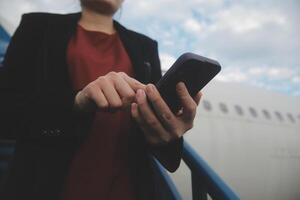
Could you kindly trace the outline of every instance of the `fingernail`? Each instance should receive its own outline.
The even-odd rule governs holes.
[[[184,82],[179,82],[180,87],[183,87],[185,85]]]
[[[177,83],[176,88],[177,90],[181,90],[183,86],[183,84],[184,83],[181,82]]]
[[[157,89],[156,88],[155,86],[151,84],[152,85],[150,85],[153,92]]]
[[[137,92],[137,100],[139,101],[143,100],[144,96],[145,98],[145,93],[142,89],[138,89]]]
[[[132,103],[131,105],[133,110],[134,109],[135,110],[137,106],[137,104],[135,103]]]
[[[146,92],[151,93],[155,92],[154,91],[153,86],[149,84],[148,86],[147,84],[146,91]]]

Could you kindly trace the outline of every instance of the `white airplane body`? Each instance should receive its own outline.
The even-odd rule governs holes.
[[[248,86],[241,86],[236,83],[228,83],[213,81],[203,89],[204,97],[198,109],[193,129],[184,136],[186,140],[197,152],[221,177],[238,195],[242,200],[263,200],[267,199],[278,200],[300,200],[300,98],[287,96],[268,91],[261,89]],[[172,177],[184,200],[192,200],[190,172],[183,161],[178,169],[174,174],[169,173]],[[274,113],[276,112],[280,113],[281,118]],[[242,108],[237,110],[235,106]],[[253,108],[251,112],[248,108]]]

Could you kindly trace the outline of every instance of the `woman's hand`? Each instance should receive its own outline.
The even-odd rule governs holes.
[[[142,90],[138,90],[136,95],[137,103],[132,103],[131,111],[133,118],[137,121],[144,133],[147,141],[151,144],[156,145],[156,144],[161,145],[165,144],[173,140],[178,139],[186,132],[193,127],[193,122],[195,117],[197,105],[199,104],[202,94],[200,91],[193,99],[189,94],[187,89],[183,82],[181,82],[176,85],[176,89],[177,93],[182,105],[182,109],[176,114],[174,115],[162,98],[156,88],[153,84],[148,84],[146,87],[146,93]],[[147,100],[147,96],[151,103],[153,108],[152,110]]]
[[[134,79],[130,77],[124,72],[110,72],[104,76],[100,76],[94,81],[90,83],[76,95],[74,105],[76,110],[87,112],[91,112],[96,110],[109,111],[114,111],[129,106],[135,99],[135,94],[138,89],[142,89],[145,90],[145,85]]]

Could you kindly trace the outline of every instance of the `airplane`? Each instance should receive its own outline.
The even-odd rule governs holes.
[[[300,97],[290,96],[251,86],[234,83],[230,83],[217,81],[211,81],[203,90],[203,99],[198,108],[193,130],[185,134],[185,139],[197,152],[237,194],[241,199],[252,200],[262,200],[267,199],[278,200],[282,199],[289,200],[293,200],[300,199],[300,105]],[[168,173],[173,179],[183,199],[192,200],[190,171],[183,161],[175,173]]]
[[[295,200],[300,198],[300,105],[299,107],[300,98],[286,95],[251,86],[234,83],[222,82],[216,80],[209,83],[203,90],[204,96],[197,110],[197,113],[193,129],[186,133],[184,138],[206,161],[220,176],[238,195],[241,199],[250,200],[270,199],[275,200]],[[192,199],[190,172],[183,160],[180,166],[175,173],[169,173],[183,199],[188,200]],[[0,41],[0,59],[2,61],[12,30],[9,34],[0,19]]]

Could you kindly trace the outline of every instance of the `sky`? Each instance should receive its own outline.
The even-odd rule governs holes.
[[[220,81],[251,85],[273,91],[295,96],[300,96],[300,28],[299,24],[300,18],[300,0],[192,0],[125,0],[120,11],[114,17],[127,27],[150,37],[158,41],[162,68],[167,70],[181,53],[193,52],[219,61],[222,67],[222,72],[215,78]],[[13,30],[18,24],[22,13],[37,11],[46,12],[68,13],[80,10],[78,0],[62,0],[58,1],[48,0],[0,0],[0,18],[2,23],[7,24],[8,29]]]

